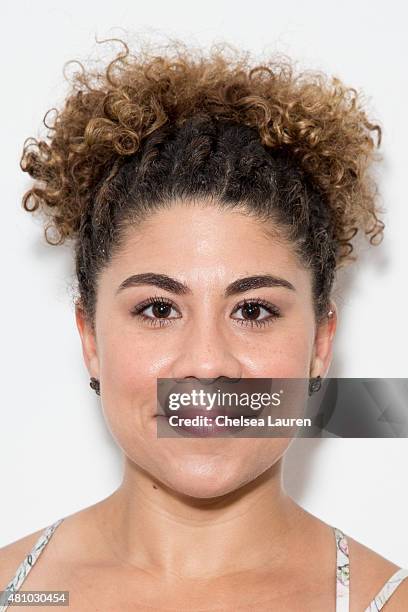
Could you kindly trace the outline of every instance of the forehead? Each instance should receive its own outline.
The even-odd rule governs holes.
[[[180,278],[201,280],[226,282],[243,273],[266,273],[285,274],[299,284],[301,276],[308,278],[308,273],[299,260],[292,245],[286,240],[281,229],[271,222],[265,223],[256,218],[244,209],[227,209],[204,203],[195,202],[191,203],[174,203],[171,207],[156,211],[140,224],[129,225],[124,232],[120,249],[116,253],[109,270],[109,276],[116,277],[136,272],[152,271],[175,275],[177,272]]]
[[[292,245],[287,242],[281,228],[276,227],[272,221],[266,223],[261,221],[244,209],[233,210],[198,202],[191,203],[174,203],[171,207],[154,212],[140,224],[130,225],[125,230],[121,247],[118,253],[118,259],[124,260],[136,256],[143,257],[145,250],[149,250],[149,257],[159,257],[166,253],[181,257],[188,253],[191,257],[195,254],[207,259],[222,255],[226,258],[240,251],[248,256],[255,257],[259,254],[272,253],[288,263],[294,263],[297,258]]]

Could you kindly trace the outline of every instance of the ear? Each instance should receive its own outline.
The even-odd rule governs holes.
[[[99,379],[99,364],[95,334],[90,324],[86,318],[81,304],[78,301],[75,306],[75,315],[77,327],[80,335],[82,347],[82,351],[85,363],[90,376],[93,376]]]
[[[331,362],[333,349],[333,342],[338,320],[337,309],[335,303],[331,300],[329,311],[331,314],[325,317],[317,327],[315,337],[312,360],[310,370],[310,376],[315,377],[319,375],[324,378],[329,368]]]

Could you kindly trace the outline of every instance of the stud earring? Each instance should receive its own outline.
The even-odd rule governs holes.
[[[94,390],[97,395],[100,395],[100,382],[97,378],[93,377],[91,377],[90,380],[90,387]]]
[[[314,393],[319,391],[321,387],[322,380],[320,375],[316,376],[318,377],[313,377],[309,379],[309,396],[310,396]]]

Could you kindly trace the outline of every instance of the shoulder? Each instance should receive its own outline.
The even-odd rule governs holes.
[[[392,576],[400,567],[388,559],[349,536],[347,536],[349,547],[350,591],[350,610],[365,610],[371,602]],[[408,610],[408,578],[404,578],[383,608],[389,612],[402,612]]]
[[[0,590],[4,589],[7,584],[13,579],[19,567],[35,547],[38,564],[35,560],[35,570],[24,580],[24,584],[35,585],[39,583],[49,584],[53,580],[62,575],[66,576],[72,569],[99,559],[101,555],[101,548],[98,530],[95,519],[95,508],[98,504],[94,504],[42,527],[42,528],[5,546],[0,549]]]
[[[38,540],[43,532],[44,532],[45,527],[14,541],[6,546],[0,548],[0,590],[3,590],[8,583],[12,580],[19,566],[24,560]]]

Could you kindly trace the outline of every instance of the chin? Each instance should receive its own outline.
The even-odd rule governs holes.
[[[243,479],[243,466],[235,461],[231,462],[220,456],[213,457],[206,455],[192,454],[181,457],[175,457],[168,462],[166,472],[160,479],[164,484],[177,493],[194,498],[205,499],[220,497],[239,488],[248,481]]]

